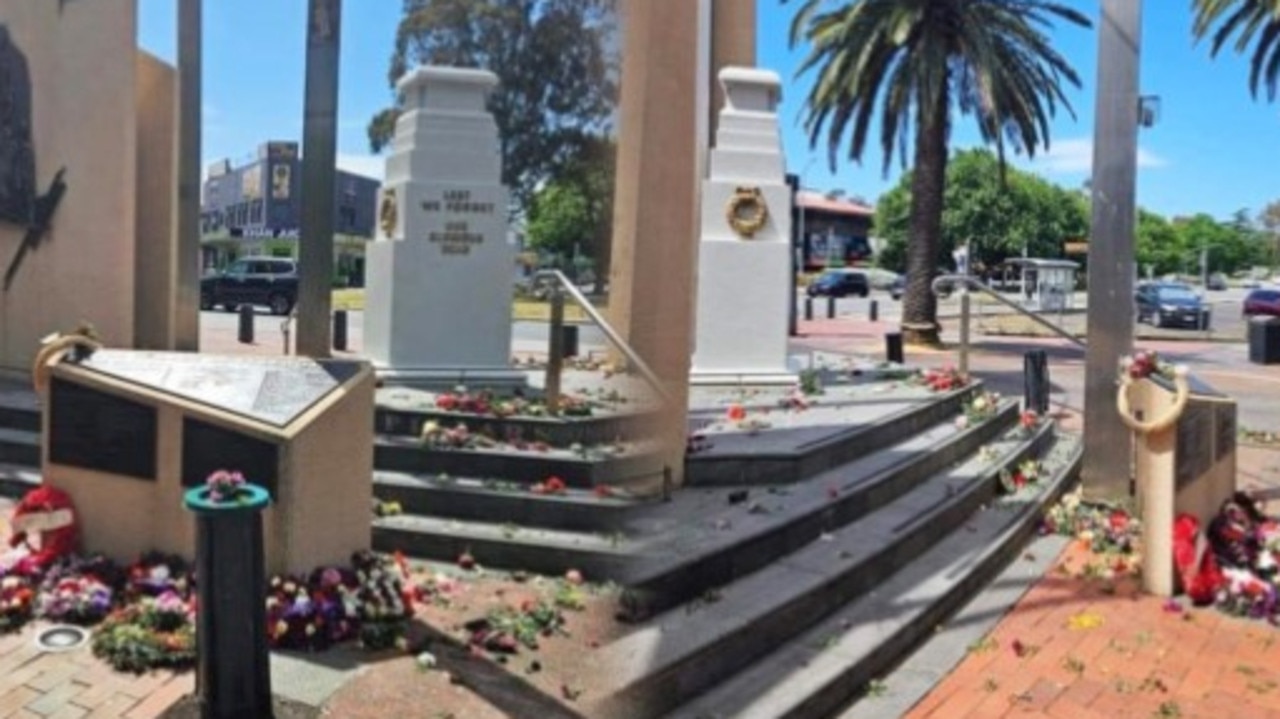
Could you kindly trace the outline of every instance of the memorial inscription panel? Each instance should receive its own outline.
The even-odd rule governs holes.
[[[185,488],[203,484],[211,473],[218,470],[238,471],[250,482],[266,488],[274,500],[276,496],[279,468],[279,447],[274,443],[191,418],[185,418],[183,422],[182,453],[182,481]]]
[[[152,481],[156,480],[157,464],[156,452],[157,418],[154,408],[54,377],[50,388],[49,459],[53,463]]]
[[[302,358],[245,358],[177,353],[160,353],[102,350],[83,363],[83,367],[117,379],[124,380],[280,427],[285,426],[327,394],[358,372],[359,364],[349,362],[326,363]]]

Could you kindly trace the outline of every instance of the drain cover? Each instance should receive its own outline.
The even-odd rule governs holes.
[[[89,634],[85,629],[74,626],[54,626],[41,631],[36,635],[36,646],[40,649],[47,652],[61,652],[76,649],[84,645],[89,640]]]

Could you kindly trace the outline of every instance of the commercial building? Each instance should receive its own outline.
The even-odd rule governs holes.
[[[796,193],[797,218],[796,222],[797,254],[803,271],[818,271],[831,266],[848,266],[862,263],[871,259],[872,249],[869,237],[874,216],[874,208],[860,201],[845,198],[836,193],[825,194],[809,190],[802,190]]]
[[[202,191],[202,266],[207,270],[222,266],[233,257],[258,254],[296,257],[301,220],[301,159],[298,142],[271,141],[258,146],[257,157],[235,168],[227,158],[216,162],[208,168]],[[377,180],[338,170],[334,196],[336,269],[342,280],[356,284],[363,275],[363,245],[374,236],[377,195],[380,185]]]

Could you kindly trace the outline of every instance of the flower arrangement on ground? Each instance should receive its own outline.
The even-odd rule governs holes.
[[[915,383],[920,384],[937,393],[948,392],[966,387],[970,384],[970,378],[953,367],[946,367],[939,369],[931,369],[922,371],[915,379]]]
[[[158,668],[184,669],[193,665],[196,659],[195,644],[194,604],[170,590],[155,596],[147,596],[118,610],[107,617],[95,632],[92,642],[92,652],[118,671],[140,673]]]
[[[168,593],[172,593],[185,600],[192,596],[194,588],[194,580],[188,563],[180,556],[158,552],[150,552],[141,556],[139,560],[128,568],[124,591],[126,602],[141,597],[155,597]]]
[[[1044,477],[1044,466],[1038,461],[1031,458],[1020,463],[1012,469],[1008,468],[1001,470],[999,477],[1001,487],[1006,494],[1014,494],[1028,486],[1034,486]]]
[[[435,400],[435,408],[445,412],[502,418],[522,416],[527,417],[543,417],[551,414],[545,402],[520,396],[500,397],[489,391],[469,392],[465,386],[459,386],[452,391],[438,394]],[[589,399],[571,395],[562,395],[559,400],[559,413],[564,416],[581,417],[593,416],[595,404]]]
[[[37,617],[54,622],[91,626],[105,619],[114,607],[118,590],[123,586],[125,577],[123,570],[106,557],[98,555],[86,558],[69,557],[51,567],[40,586],[35,609]]]
[[[31,578],[21,574],[12,573],[0,576],[0,634],[20,630],[33,617],[33,607],[36,591]]]
[[[487,448],[497,446],[497,441],[491,437],[481,432],[472,432],[465,424],[460,423],[451,428],[442,427],[438,423],[430,421],[424,424],[421,434],[421,441],[425,447],[433,449],[466,449]]]
[[[1031,436],[1035,431],[1043,423],[1045,418],[1041,415],[1033,410],[1024,410],[1019,417],[1019,425],[1026,436]]]
[[[1141,528],[1140,520],[1123,507],[1083,501],[1081,489],[1068,494],[1048,511],[1042,524],[1042,532],[1059,534],[1075,538],[1087,544],[1093,552],[1100,554],[1116,554],[1134,557],[1140,544]]]
[[[964,429],[978,425],[994,417],[999,410],[1000,396],[994,392],[981,392],[973,395],[964,402],[961,415],[956,419],[957,428]]]

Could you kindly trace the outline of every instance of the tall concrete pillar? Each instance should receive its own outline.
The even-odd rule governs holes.
[[[755,65],[755,0],[714,0],[710,27],[701,3],[687,0],[623,0],[624,50],[609,309],[610,321],[662,380],[672,402],[660,425],[670,445],[669,463],[677,483],[682,480],[687,418],[695,294],[694,273],[699,224],[699,157],[709,144],[718,103],[709,100],[718,89],[717,75],[722,64]],[[700,62],[710,42],[710,62]]]
[[[1115,397],[1119,358],[1132,351],[1134,338],[1135,210],[1138,120],[1139,54],[1141,34],[1141,2],[1137,0],[1102,0],[1100,21],[1092,187],[1092,222],[1088,276],[1088,348],[1086,357],[1083,485],[1087,496],[1097,499],[1117,499],[1129,496],[1132,437],[1116,412]]]
[[[202,115],[202,0],[179,0],[177,26],[178,85],[176,114],[178,121],[176,160],[177,206],[174,214],[176,246],[176,303],[172,309],[173,349],[184,351],[199,351],[200,232]]]

